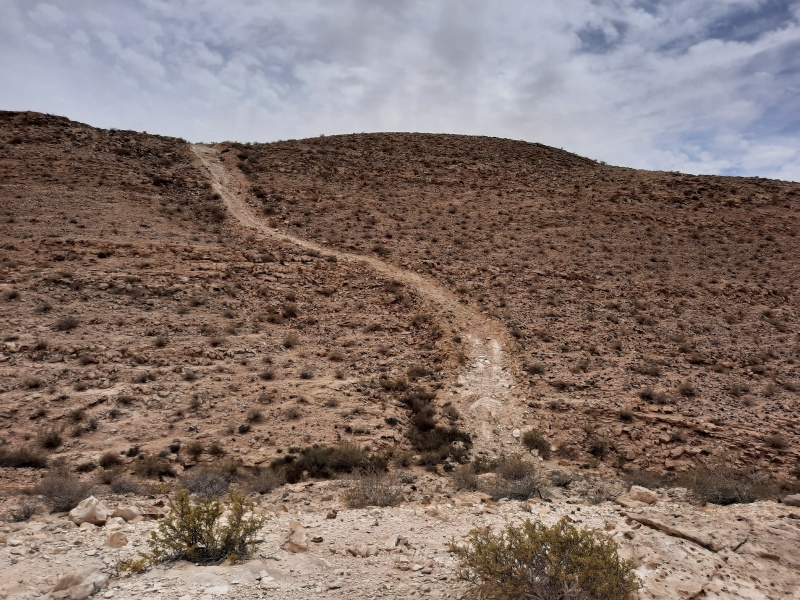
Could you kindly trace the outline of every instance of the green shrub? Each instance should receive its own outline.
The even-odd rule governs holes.
[[[170,511],[148,540],[149,550],[141,556],[149,565],[185,560],[203,564],[219,563],[227,559],[233,562],[240,562],[252,554],[259,542],[257,536],[267,518],[251,515],[253,505],[239,492],[229,494],[227,519],[222,521],[223,504],[217,499],[200,498],[192,500],[187,490],[180,489],[169,503]]]
[[[477,585],[483,598],[498,600],[529,598],[575,600],[621,600],[627,598],[640,587],[631,562],[619,559],[617,543],[604,535],[590,530],[577,530],[564,518],[551,527],[529,521],[518,526],[510,525],[496,535],[489,527],[472,530],[465,546],[451,545],[460,561],[458,576]]]

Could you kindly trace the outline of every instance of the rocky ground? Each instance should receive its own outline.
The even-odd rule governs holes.
[[[685,489],[654,492],[638,487],[616,499],[592,506],[581,493],[558,489],[549,500],[493,502],[484,494],[454,492],[442,478],[421,475],[412,485],[404,485],[405,502],[397,507],[346,509],[339,498],[348,481],[311,482],[289,485],[257,499],[256,512],[267,516],[262,543],[252,560],[236,566],[198,566],[182,562],[139,575],[118,574],[118,564],[146,547],[146,538],[164,511],[163,499],[113,496],[100,501],[108,508],[105,523],[98,526],[64,514],[40,514],[27,521],[0,525],[0,597],[34,598],[51,593],[54,598],[71,597],[56,589],[64,576],[94,572],[102,587],[91,592],[106,598],[399,598],[416,597],[463,598],[470,588],[455,575],[456,558],[449,550],[450,541],[460,542],[472,528],[485,525],[496,527],[530,518],[552,524],[565,515],[577,526],[603,530],[620,544],[622,555],[634,560],[643,586],[639,598],[787,599],[800,597],[800,509],[769,502],[723,507],[696,507],[685,503]],[[78,589],[68,588],[74,599],[82,597]],[[83,578],[66,581],[80,586]]]

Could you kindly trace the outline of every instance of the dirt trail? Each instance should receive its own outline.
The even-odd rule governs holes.
[[[515,345],[505,326],[474,308],[461,302],[457,296],[431,279],[372,257],[339,251],[271,228],[256,216],[246,200],[249,187],[237,173],[232,173],[223,163],[217,149],[212,145],[195,144],[190,147],[210,173],[213,189],[221,195],[229,211],[242,225],[270,238],[293,244],[339,260],[366,266],[375,272],[409,286],[431,305],[439,319],[449,324],[467,343],[469,366],[458,376],[458,383],[453,389],[455,396],[449,399],[459,408],[466,428],[473,435],[476,451],[496,454],[505,446],[517,443],[512,436],[514,428],[519,427],[525,404],[517,395],[513,372],[517,366],[505,351]]]

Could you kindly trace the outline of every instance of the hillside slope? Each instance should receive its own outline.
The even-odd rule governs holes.
[[[251,180],[250,203],[274,228],[330,247],[370,256],[431,278],[461,295],[463,301],[505,324],[515,341],[520,368],[515,377],[525,388],[528,410],[519,427],[539,427],[558,445],[562,458],[591,463],[597,459],[638,469],[681,470],[699,460],[787,474],[798,466],[798,434],[798,286],[800,242],[797,236],[800,185],[776,181],[641,171],[607,166],[546,146],[490,138],[413,134],[370,134],[328,137],[260,145],[231,145],[224,155],[230,169],[237,169]]]

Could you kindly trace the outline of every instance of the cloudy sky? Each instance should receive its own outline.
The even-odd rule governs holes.
[[[0,109],[44,111],[95,125],[180,136],[193,141],[264,141],[366,131],[415,131],[478,134],[541,142],[613,164],[652,169],[771,177],[800,181],[800,0],[48,0],[0,0]]]

